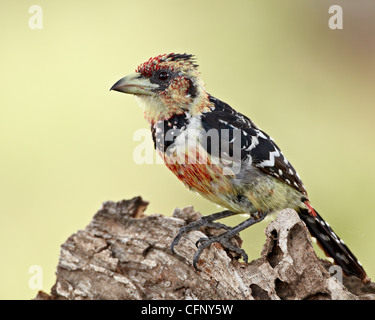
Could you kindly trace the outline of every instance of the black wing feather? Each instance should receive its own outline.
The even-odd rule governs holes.
[[[249,118],[238,112],[225,103],[209,95],[209,100],[216,106],[209,112],[204,113],[201,118],[203,127],[206,131],[213,129],[218,129],[220,139],[221,130],[225,129],[229,130],[229,135],[232,134],[229,139],[233,138],[233,131],[237,129],[241,129],[241,160],[245,160],[250,156],[252,160],[252,165],[258,168],[262,171],[273,176],[283,182],[288,184],[302,193],[306,195],[306,191],[296,171],[282,153],[279,148],[268,135],[257,127]],[[207,148],[207,152],[211,153],[211,147],[208,143]]]

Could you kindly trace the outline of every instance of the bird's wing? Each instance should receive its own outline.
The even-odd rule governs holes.
[[[235,131],[239,131],[241,136],[240,143],[240,151],[241,161],[246,161],[250,159],[252,165],[267,174],[271,175],[301,192],[306,195],[306,191],[301,180],[296,171],[282,153],[280,149],[268,135],[257,127],[250,119],[238,112],[225,103],[211,96],[208,99],[215,105],[210,112],[203,113],[201,119],[203,127],[205,131],[212,129],[218,130],[221,139],[221,132],[229,132],[229,151],[233,154],[233,149],[239,145],[235,143]],[[219,152],[221,152],[220,146],[213,146],[207,143],[207,152],[212,153],[213,148],[219,148]]]

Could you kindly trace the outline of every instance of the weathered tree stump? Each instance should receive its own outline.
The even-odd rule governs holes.
[[[114,202],[106,202],[86,228],[70,236],[62,246],[57,269],[57,278],[50,294],[40,292],[35,299],[222,299],[356,299],[375,299],[375,283],[364,284],[357,278],[343,276],[343,284],[327,271],[332,265],[327,261],[320,260],[315,254],[307,229],[296,213],[290,209],[282,210],[265,230],[266,240],[260,258],[247,264],[234,258],[234,253],[227,252],[218,244],[213,245],[202,253],[199,263],[200,273],[192,267],[192,258],[196,250],[195,242],[202,237],[219,231],[203,228],[199,231],[193,231],[184,236],[176,248],[177,254],[172,254],[170,244],[180,228],[190,222],[198,219],[202,216],[191,207],[175,210],[172,218],[159,215],[143,215],[148,203],[137,197],[128,201]]]

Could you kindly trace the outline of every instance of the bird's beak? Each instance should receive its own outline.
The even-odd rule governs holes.
[[[137,95],[152,95],[156,92],[153,91],[160,86],[159,85],[151,83],[149,79],[143,76],[139,73],[134,73],[126,76],[118,81],[112,86],[110,90],[113,90],[125,93]]]

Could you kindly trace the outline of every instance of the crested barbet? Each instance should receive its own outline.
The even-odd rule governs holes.
[[[196,270],[201,252],[213,243],[218,242],[225,248],[235,252],[247,262],[247,256],[244,250],[234,245],[230,240],[244,229],[264,219],[266,215],[287,208],[294,209],[325,253],[334,259],[347,275],[354,275],[361,278],[365,282],[369,280],[363,268],[354,255],[312,206],[304,186],[297,172],[286,158],[270,136],[256,126],[249,118],[235,110],[226,103],[207,93],[193,55],[172,53],[156,56],[141,64],[135,72],[117,81],[110,89],[135,95],[144,112],[144,116],[151,128],[155,149],[163,159],[166,165],[188,188],[227,210],[206,216],[181,228],[171,244],[172,253],[182,236],[187,232],[198,229],[203,226],[226,230],[219,235],[199,239],[197,243],[198,250],[193,258],[193,265]],[[214,221],[237,214],[248,214],[249,218],[235,227],[230,227]]]

